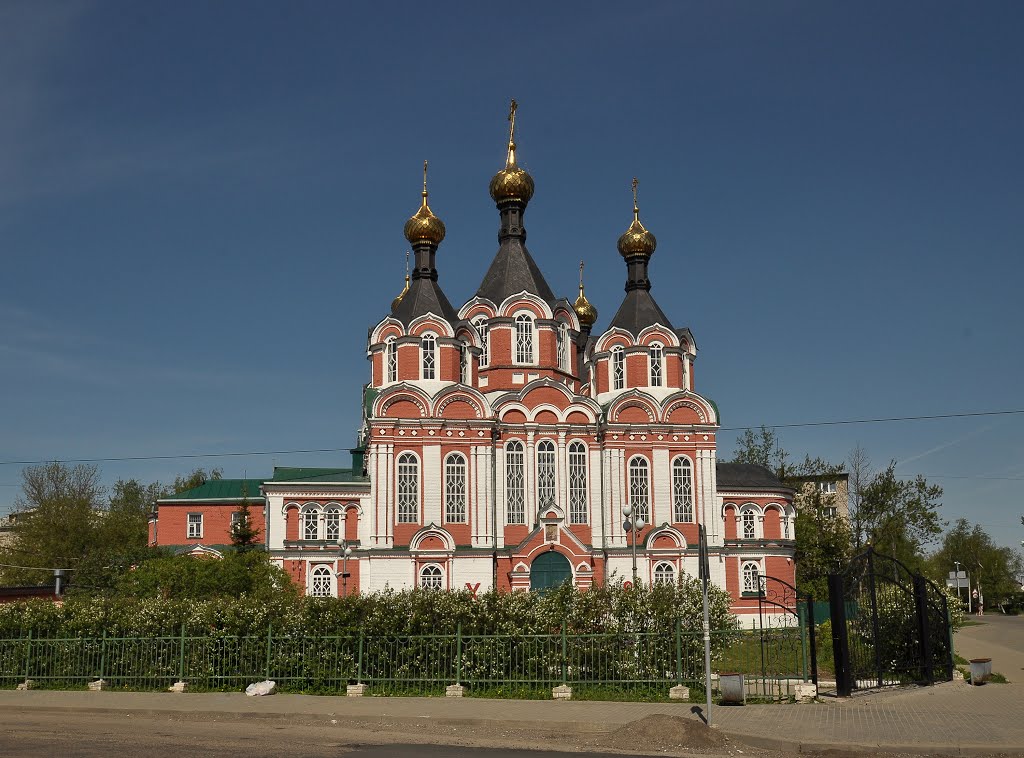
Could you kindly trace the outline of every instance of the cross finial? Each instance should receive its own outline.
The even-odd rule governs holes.
[[[408,251],[406,252],[405,273],[406,281],[408,282],[410,274],[410,252]]]
[[[634,210],[638,210],[637,196],[638,184],[638,180],[635,176],[632,181],[632,188],[634,203]]]
[[[426,197],[427,195],[427,177],[428,161],[424,159],[423,170],[423,196]]]
[[[579,284],[580,290],[582,293],[584,285],[583,282],[584,262],[585,261],[581,260],[579,266]]]
[[[518,105],[515,99],[511,99],[508,121],[510,122],[510,134],[509,141],[510,145],[514,145],[515,116]]]

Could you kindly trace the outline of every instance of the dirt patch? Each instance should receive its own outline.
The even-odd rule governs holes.
[[[682,748],[690,751],[721,750],[728,747],[730,740],[724,735],[710,728],[699,720],[661,714],[655,714],[630,723],[597,740],[602,747],[638,751],[674,751]]]

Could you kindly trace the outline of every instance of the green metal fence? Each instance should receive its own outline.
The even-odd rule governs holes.
[[[401,636],[279,634],[269,628],[265,634],[245,637],[190,633],[184,628],[160,637],[43,637],[31,635],[0,640],[0,686],[11,687],[29,678],[45,688],[84,688],[91,680],[104,679],[110,687],[134,690],[165,689],[175,681],[187,681],[191,690],[239,690],[251,682],[272,678],[284,692],[344,693],[347,684],[364,683],[372,695],[442,695],[447,685],[462,683],[468,695],[551,698],[551,688],[564,683],[573,687],[573,698],[630,699],[663,699],[674,684],[703,688],[703,633],[684,630],[679,623],[667,631],[614,634],[580,634],[561,629],[548,634],[509,635],[456,634]],[[785,682],[808,681],[807,644],[801,627],[753,631],[712,631],[713,670],[746,673],[749,695],[786,698]]]

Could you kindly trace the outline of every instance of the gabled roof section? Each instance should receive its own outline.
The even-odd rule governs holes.
[[[727,490],[736,489],[763,489],[790,490],[777,476],[764,466],[755,464],[718,462],[716,465],[717,481],[718,488]]]
[[[618,327],[636,336],[644,329],[658,322],[670,330],[674,329],[670,321],[658,305],[647,289],[629,289],[622,303],[606,329]]]
[[[274,477],[266,483],[309,482],[330,482],[335,483],[358,482],[362,483],[368,481],[368,477],[363,476],[350,468],[323,468],[301,467],[274,467]]]
[[[453,325],[459,320],[456,312],[436,281],[429,278],[419,278],[412,281],[410,288],[392,312],[393,316],[407,326],[418,317],[431,313],[438,315]]]
[[[256,501],[264,501],[260,489],[263,479],[217,479],[210,480],[199,486],[165,498],[161,498],[158,502],[167,502],[201,500],[210,501],[214,500],[235,501],[245,498]]]
[[[476,294],[498,305],[510,296],[525,291],[536,295],[548,303],[554,303],[556,299],[539,268],[521,240],[515,236],[503,240]]]

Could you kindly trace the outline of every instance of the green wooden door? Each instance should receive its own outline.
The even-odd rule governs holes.
[[[569,561],[559,553],[552,551],[547,551],[538,556],[533,562],[530,570],[531,590],[544,590],[560,586],[563,582],[572,580],[572,571]]]

